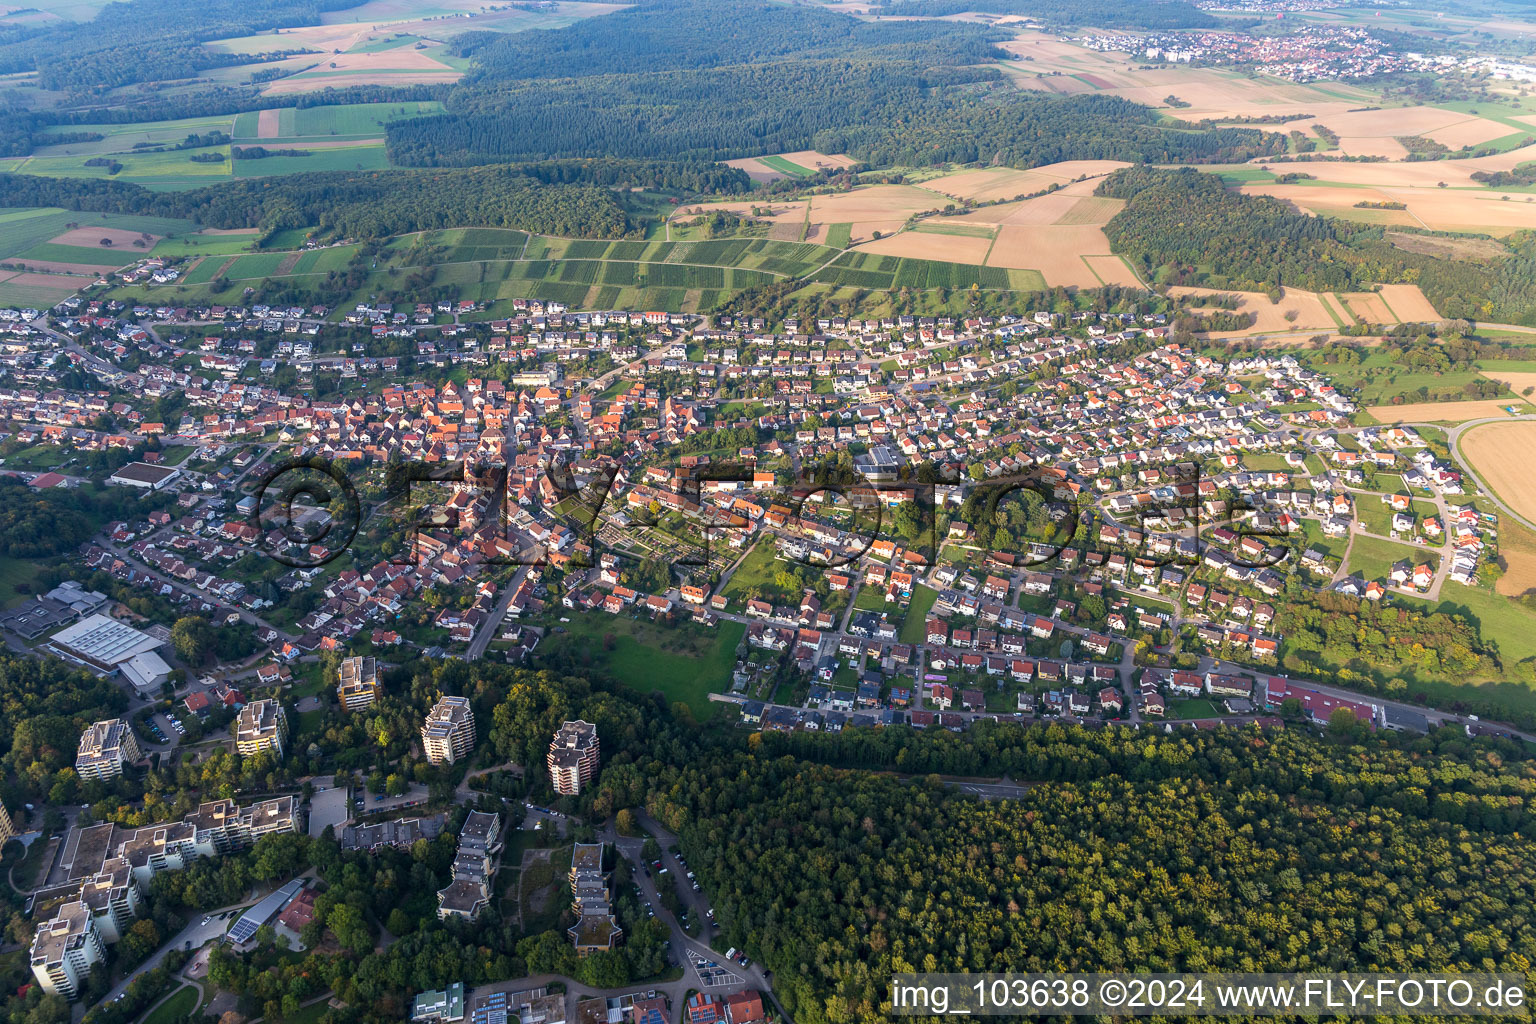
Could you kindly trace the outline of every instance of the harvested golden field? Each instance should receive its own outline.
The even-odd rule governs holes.
[[[1341,297],[1350,313],[1361,320],[1373,324],[1392,324],[1398,321],[1390,309],[1380,296],[1372,292],[1359,292],[1357,293],[1344,293]]]
[[[280,119],[281,108],[269,108],[259,112],[257,122],[257,137],[263,139],[277,139],[281,136]]]
[[[1495,591],[1504,596],[1519,596],[1536,588],[1536,536],[1520,524],[1506,516],[1499,522],[1499,555],[1505,571],[1495,585]]]
[[[724,161],[727,166],[736,167],[746,172],[753,181],[768,182],[797,176],[784,169],[775,167],[772,163],[782,160],[806,171],[815,171],[853,166],[857,162],[845,155],[829,155],[810,150],[758,157],[742,158]]]
[[[450,84],[462,77],[462,72],[442,66],[442,71],[399,71],[391,69],[360,70],[319,74],[305,74],[278,80],[263,90],[263,95],[285,95],[322,89],[369,85],[393,86],[439,84]]]
[[[1536,389],[1536,372],[1518,372],[1499,370],[1483,370],[1481,375],[1489,379],[1497,381],[1506,385],[1515,393],[1523,396],[1528,388]]]
[[[1327,309],[1322,298],[1318,293],[1294,289],[1282,289],[1280,303],[1272,303],[1264,293],[1225,291],[1212,289],[1177,286],[1170,289],[1170,294],[1178,296],[1193,296],[1227,294],[1240,296],[1236,312],[1253,313],[1256,319],[1254,327],[1238,332],[1212,332],[1212,337],[1223,338],[1271,332],[1334,332],[1338,325]],[[1198,309],[1214,310],[1218,307],[1194,307]],[[1287,315],[1295,312],[1294,318]]]
[[[7,261],[15,265],[23,265],[30,270],[65,275],[96,277],[113,272],[124,265],[121,261],[88,264],[41,260],[19,257],[14,257]]]
[[[1474,117],[1464,121],[1425,133],[1430,138],[1452,149],[1475,146],[1512,134],[1511,130],[1508,126],[1480,117]]]
[[[1374,189],[1345,189],[1316,185],[1244,184],[1239,190],[1246,194],[1267,195],[1287,201],[1310,212],[1348,217],[1364,214],[1388,216],[1371,219],[1385,223],[1415,224],[1434,230],[1471,232],[1502,236],[1524,229],[1536,228],[1536,196],[1526,193],[1513,193],[1464,187],[1442,189],[1434,186],[1394,186],[1384,182],[1397,172],[1420,167],[1423,163],[1460,164],[1470,161],[1439,161],[1414,164],[1375,164],[1331,165],[1308,172],[1333,179],[1336,167],[1373,168],[1379,180]],[[1404,211],[1353,210],[1354,202],[1401,202],[1408,208]]]
[[[1430,106],[1389,107],[1377,110],[1360,110],[1329,114],[1326,119],[1320,115],[1311,123],[1322,123],[1342,137],[1387,138],[1428,134],[1434,131],[1481,119],[1471,115]],[[1499,134],[1510,134],[1506,129]]]
[[[1412,323],[1437,321],[1443,319],[1424,294],[1419,286],[1411,284],[1389,284],[1380,287],[1379,292],[1381,297],[1389,306],[1398,321]]]
[[[1492,239],[1430,236],[1401,232],[1386,232],[1385,237],[1394,246],[1405,251],[1442,258],[1475,261],[1486,261],[1509,255],[1510,251],[1506,246]]]
[[[1039,173],[1035,170],[1019,170],[1003,167],[962,171],[924,182],[922,186],[956,198],[983,201],[1006,199],[1038,192],[1057,182],[1055,178]]]
[[[396,85],[451,83],[461,78],[463,73],[408,45],[379,51],[335,54],[321,60],[309,70],[274,82],[265,90],[265,94],[284,94],[331,87],[342,87],[367,84]]]
[[[1327,91],[1270,78],[1254,77],[1214,68],[1192,67],[1146,67],[1134,55],[1090,50],[1047,33],[1025,30],[1000,46],[1018,58],[1000,66],[1018,87],[1067,94],[1096,91],[1114,94],[1154,107],[1166,107],[1165,98],[1172,94],[1190,106],[1169,111],[1177,116],[1198,119],[1293,113],[1299,115],[1328,116],[1376,101],[1374,94],[1336,82],[1329,82]]]
[[[1506,423],[1495,423],[1475,427],[1461,437],[1458,444],[1461,454],[1500,500],[1527,519],[1536,519],[1536,421],[1514,421]]]
[[[998,204],[952,218],[947,218],[963,223],[1000,225],[1004,224],[1024,226],[1057,224],[1078,204],[1080,197],[1057,192],[1018,202]]]
[[[1437,422],[1459,423],[1477,419],[1506,416],[1506,406],[1515,405],[1523,412],[1536,412],[1536,408],[1519,399],[1510,398],[1499,400],[1485,400],[1417,403],[1400,405],[1381,405],[1368,407],[1367,411],[1383,423]],[[1463,438],[1461,443],[1465,454],[1467,438]]]
[[[899,185],[876,185],[847,192],[811,197],[811,223],[827,225],[846,222],[852,225],[852,239],[854,243],[872,238],[875,230],[890,234],[900,230],[912,214],[934,210],[940,206],[941,198],[928,191],[911,186]]]
[[[1092,226],[1034,225],[1009,225],[1001,227],[986,262],[990,266],[1014,269],[1031,269],[1039,271],[1049,286],[1097,287],[1100,281],[1081,257],[1092,255],[1107,256],[1111,254],[1108,242],[1100,228]]]
[[[1037,193],[1054,184],[1061,185],[1073,182],[1082,177],[1098,178],[1129,164],[1119,161],[1097,160],[1075,160],[1046,165],[1026,170],[998,167],[961,171],[924,182],[923,187],[962,199],[990,201]]]
[[[980,265],[983,261],[992,243],[989,238],[952,235],[928,232],[905,231],[859,245],[856,251],[938,261]]]
[[[1082,258],[1091,271],[1106,285],[1118,285],[1135,288],[1144,288],[1145,284],[1134,272],[1126,260],[1119,256],[1086,255]]]
[[[1477,171],[1509,170],[1520,164],[1536,160],[1536,145],[1484,157],[1471,159],[1390,163],[1359,163],[1323,160],[1292,164],[1267,164],[1268,168],[1278,174],[1288,170],[1303,170],[1326,182],[1394,188],[1414,188],[1435,189],[1442,180],[1451,188],[1483,188],[1470,176]]]
[[[1092,179],[1072,182],[1049,194],[1017,202],[1001,203],[952,218],[956,221],[975,224],[1038,225],[1104,224],[1124,205],[1122,201],[1102,199],[1091,195],[1098,184]]]
[[[813,150],[807,150],[778,154],[783,158],[801,167],[812,170],[835,169],[855,166],[858,162],[845,154],[823,154]]]
[[[22,272],[4,276],[6,272],[0,270],[0,276],[5,284],[19,288],[51,289],[66,295],[80,288],[80,280],[56,274]]]
[[[151,235],[145,236],[138,232],[125,229],[101,227],[80,227],[65,232],[50,239],[50,243],[95,249],[99,249],[108,262],[115,266],[120,266],[132,259],[145,254],[161,236]],[[132,242],[145,238],[148,243],[143,251],[135,250]],[[100,244],[102,239],[110,239],[112,244],[109,248]],[[127,253],[118,253],[117,249],[129,249]]]
[[[376,34],[373,27],[355,24],[321,25],[284,28],[260,34],[213,41],[208,44],[212,48],[232,53],[253,55],[277,50],[344,51]]]
[[[1066,225],[1084,225],[1088,224],[1102,226],[1125,206],[1125,200],[1092,196],[1086,196],[1079,199],[1056,223]]]
[[[1357,137],[1341,137],[1339,149],[1343,154],[1353,157],[1383,157],[1389,160],[1403,160],[1407,155],[1407,149],[1393,138],[1383,137]]]

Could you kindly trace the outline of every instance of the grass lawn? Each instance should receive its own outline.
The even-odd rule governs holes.
[[[313,1024],[321,1018],[328,1008],[328,999],[323,998],[312,1004],[301,1008],[297,1013],[290,1017],[284,1018],[285,1024]]]
[[[295,730],[295,739],[300,738],[318,731],[322,724],[325,716],[325,709],[317,709],[297,713],[297,726]]]
[[[773,170],[798,178],[811,177],[815,173],[808,169],[796,164],[782,156],[775,155],[759,158],[759,162]]]
[[[1536,656],[1536,613],[1510,599],[1482,587],[1467,587],[1447,582],[1442,591],[1442,600],[1432,610],[1449,615],[1458,615],[1476,624],[1485,643],[1492,642],[1498,646],[1501,662],[1509,664]]]
[[[16,864],[11,874],[16,884],[22,886],[24,890],[29,890],[37,884],[38,876],[45,865],[44,854],[49,845],[46,835],[34,841],[27,848],[24,858]]]
[[[1247,471],[1261,472],[1274,471],[1295,472],[1287,463],[1283,455],[1276,453],[1256,453],[1244,455],[1242,459],[1242,465]]]
[[[199,998],[198,990],[191,985],[184,985],[148,1013],[142,1020],[142,1024],[167,1024],[189,1013],[197,1006]],[[318,1005],[323,1009],[324,1003]]]
[[[854,607],[862,611],[882,612],[887,611],[890,607],[886,601],[884,593],[879,587],[864,586],[860,588],[854,603]]]
[[[1194,719],[1220,717],[1223,713],[1212,700],[1202,698],[1193,698],[1189,699],[1169,701],[1167,708],[1167,717],[1178,719]]]
[[[780,560],[776,553],[776,547],[771,537],[767,537],[756,544],[733,573],[723,592],[732,602],[745,603],[747,591],[757,588],[766,599],[783,601],[800,595],[783,595],[773,580],[777,572],[790,567],[788,562]]]
[[[3,461],[8,469],[48,470],[62,464],[71,454],[70,450],[59,445],[49,444],[39,444],[17,451]]]
[[[1336,556],[1342,552],[1344,543],[1342,539],[1338,540],[1328,537],[1323,533],[1320,522],[1312,519],[1302,519],[1302,532],[1304,537],[1303,550],[1309,548],[1314,549],[1326,556]]]
[[[1417,546],[1356,534],[1350,549],[1348,568],[1350,572],[1359,574],[1366,580],[1385,581],[1392,565],[1400,560],[1406,559],[1412,564],[1431,559],[1430,553]]]
[[[1370,532],[1386,536],[1390,534],[1393,512],[1386,504],[1368,494],[1354,494],[1356,516],[1363,527]]]
[[[700,721],[712,715],[717,707],[708,700],[710,692],[723,692],[728,686],[736,650],[746,629],[745,624],[723,621],[710,633],[699,627],[670,628],[627,617],[593,613],[572,617],[571,622],[562,624],[568,633],[550,637],[558,644],[576,645],[592,657],[595,665],[607,670],[609,674],[643,692],[660,690],[669,702],[684,702]]]
[[[35,579],[41,567],[36,563],[23,559],[0,559],[0,607],[10,607],[22,603],[31,594],[24,594],[17,590],[17,584],[28,583]]]
[[[925,640],[926,620],[938,596],[935,589],[916,583],[906,616],[899,635],[900,641],[905,644],[922,644]]]

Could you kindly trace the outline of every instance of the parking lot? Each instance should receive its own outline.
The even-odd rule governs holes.
[[[350,820],[349,791],[347,787],[331,787],[323,789],[317,787],[310,799],[310,808],[308,832],[311,837],[319,837],[328,825],[332,827],[338,832]]]
[[[700,951],[690,946],[688,951],[703,987],[708,988],[738,985],[743,983],[743,977],[722,963],[723,956],[712,951]]]

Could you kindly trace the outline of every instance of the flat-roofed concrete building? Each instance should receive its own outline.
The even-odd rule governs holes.
[[[67,580],[46,594],[29,600],[20,607],[0,616],[0,626],[17,633],[26,639],[33,640],[49,630],[59,628],[96,611],[109,602],[107,596],[98,592],[85,590],[77,581]]]
[[[584,956],[592,952],[612,949],[622,936],[623,932],[616,919],[610,897],[610,877],[603,867],[605,848],[603,844],[576,843],[573,848],[570,882],[573,898],[573,910],[579,920],[567,931],[578,956]]]
[[[78,891],[37,934],[50,938],[33,942],[33,970],[45,989],[72,997],[92,965],[101,959],[100,945],[119,941],[143,909],[143,890],[159,872],[183,869],[198,858],[220,856],[245,850],[266,834],[299,831],[297,801],[289,794],[241,808],[228,798],[206,802],[179,822],[167,822],[124,830],[108,822],[82,831],[69,877],[81,881]]]
[[[18,835],[12,819],[4,805],[0,803],[0,846]]]
[[[460,832],[458,847],[453,866],[453,878],[447,887],[438,892],[439,918],[459,917],[473,919],[489,904],[491,892],[490,884],[496,868],[496,859],[503,847],[500,814],[475,811],[470,811]]]
[[[157,466],[141,462],[132,462],[121,468],[108,478],[108,483],[155,491],[161,490],[171,485],[180,476],[180,470],[173,467]]]
[[[142,895],[141,888],[128,863],[123,858],[112,858],[103,864],[102,869],[82,883],[78,900],[88,907],[102,941],[109,944],[119,941],[142,910]]]
[[[376,703],[381,693],[376,658],[369,656],[354,656],[343,659],[339,671],[338,697],[343,707],[350,713],[362,710]]]
[[[39,928],[32,943],[30,960],[33,973],[43,990],[73,1000],[94,967],[104,959],[104,947],[88,906],[77,900],[63,904],[52,919]]]
[[[163,645],[162,641],[104,614],[97,613],[88,616],[53,635],[48,643],[68,660],[73,660],[104,672],[116,671],[137,656],[149,654]],[[170,668],[160,661],[166,674]]]
[[[468,698],[457,696],[442,696],[428,714],[421,733],[424,750],[430,764],[439,765],[453,763],[471,754],[476,741],[476,729],[472,707]]]
[[[579,720],[564,723],[551,742],[547,761],[553,787],[558,794],[576,796],[595,777],[600,755],[599,741],[595,725]]]
[[[121,776],[125,765],[138,761],[143,755],[129,725],[120,719],[112,719],[94,723],[81,735],[75,765],[78,776],[87,779],[108,779]]]
[[[235,724],[236,751],[243,756],[251,756],[265,750],[272,750],[279,760],[283,757],[288,736],[288,725],[285,712],[278,700],[266,698],[253,701],[241,709]]]

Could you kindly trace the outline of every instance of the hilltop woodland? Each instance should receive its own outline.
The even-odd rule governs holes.
[[[986,161],[1024,167],[1068,159],[1238,161],[1286,152],[1285,137],[1248,128],[1190,132],[1161,128],[1151,109],[1112,97],[1064,97],[1019,93],[997,69],[975,66],[1003,55],[995,46],[1007,33],[973,24],[943,21],[859,21],[814,7],[708,0],[648,0],[627,10],[552,33],[471,33],[457,41],[458,52],[473,59],[474,69],[445,99],[448,115],[405,120],[386,126],[391,160],[417,166],[584,156],[723,159],[814,147],[877,165]],[[620,51],[601,45],[617,33],[626,41]]]
[[[236,179],[208,187],[179,192],[154,192],[131,183],[100,179],[66,179],[0,173],[0,202],[7,206],[58,206],[68,209],[187,218],[217,228],[261,228],[264,232],[313,227],[318,237],[381,238],[402,233],[470,224],[513,228],[542,233],[615,239],[635,228],[612,189],[590,184],[548,183],[511,167],[477,167],[431,171],[312,172],[276,177]],[[543,172],[556,178],[558,168],[549,164]]]
[[[813,1023],[887,1020],[879,1005],[892,971],[1528,970],[1536,945],[1527,897],[1536,882],[1536,767],[1516,745],[1444,731],[1423,739],[1369,731],[1342,714],[1321,736],[1299,726],[1262,732],[1250,727],[1176,733],[982,723],[963,735],[898,727],[826,733],[747,734],[718,721],[704,726],[625,685],[480,664],[415,661],[386,677],[389,692],[462,691],[489,725],[482,762],[539,764],[557,723],[577,716],[596,723],[605,741],[600,779],[581,799],[558,798],[557,808],[596,819],[642,806],[675,835],[709,893],[727,944],[743,948],[775,974],[775,991],[794,1018]],[[597,985],[630,985],[660,971],[665,933],[633,900],[620,861],[618,910],[630,940],[618,951],[576,961],[557,921],[525,932],[499,900],[472,925],[437,922],[431,895],[448,880],[454,851],[451,833],[406,851],[344,855],[330,837],[267,836],[248,853],[157,877],[135,939],[113,949],[128,964],[193,915],[234,900],[251,882],[286,877],[313,863],[325,886],[302,954],[215,952],[209,980],[242,996],[242,1011],[278,1020],[329,988],[348,1007],[323,1011],[322,1021],[398,1021],[419,989],[554,971]],[[928,773],[1006,773],[1037,784],[1021,800],[988,803],[943,786]],[[154,974],[122,1005],[92,1009],[88,1024],[121,1024],[139,1015],[171,982]],[[63,714],[106,711],[79,673],[47,679]],[[35,990],[0,1007],[0,1016],[21,1023],[58,1019]],[[503,778],[504,795],[556,801],[541,771]],[[37,687],[52,663],[0,659],[0,684],[29,671]],[[181,795],[152,804],[166,818],[206,793],[194,774]],[[210,784],[239,797],[243,784],[239,774]],[[28,921],[16,914],[9,931],[24,942]],[[376,951],[380,927],[399,940]]]
[[[1375,283],[1416,282],[1441,314],[1452,317],[1536,324],[1536,232],[1522,231],[1502,240],[1512,254],[1492,263],[1440,260],[1391,247],[1381,227],[1299,213],[1279,200],[1229,191],[1220,179],[1188,168],[1171,170],[1137,167],[1117,171],[1100,184],[1096,194],[1128,201],[1104,229],[1114,250],[1138,261],[1145,272],[1160,284],[1196,284],[1244,290],[1271,291],[1285,286],[1318,291],[1356,291]]]

